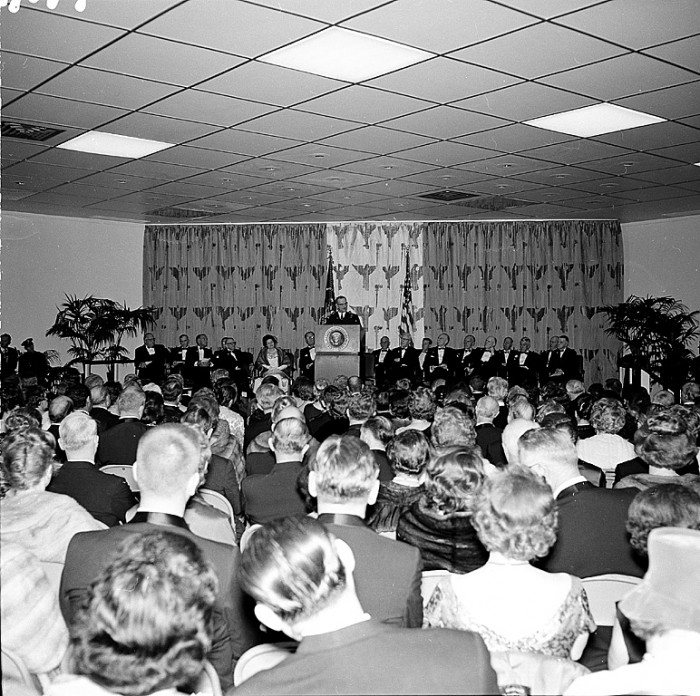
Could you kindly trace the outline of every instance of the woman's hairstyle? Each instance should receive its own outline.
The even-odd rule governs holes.
[[[272,408],[271,415],[272,423],[276,423],[281,412],[290,407],[297,408],[298,403],[295,397],[287,395],[282,395],[276,399]]]
[[[667,411],[648,417],[635,433],[634,440],[636,454],[648,464],[653,466],[675,470],[682,468],[693,461],[697,452],[695,439],[688,430],[686,421],[679,415]]]
[[[639,492],[632,501],[628,510],[627,530],[630,534],[630,545],[642,555],[646,557],[648,536],[652,530],[661,527],[679,527],[700,530],[700,494],[681,484],[669,483],[652,486]]]
[[[508,384],[507,380],[501,377],[491,377],[487,383],[487,394],[497,400],[504,400],[508,393]]]
[[[575,414],[578,420],[584,420],[590,423],[590,418],[593,405],[595,401],[594,397],[589,393],[585,393],[576,398],[574,403],[575,409]]]
[[[626,411],[621,402],[616,399],[608,398],[602,398],[595,402],[591,410],[590,423],[598,432],[617,434],[625,426]]]
[[[425,387],[419,387],[411,393],[409,400],[409,413],[413,419],[417,419],[432,420],[434,416],[436,409],[435,397],[430,389]]]
[[[509,389],[505,400],[506,404],[510,407],[514,400],[520,397],[523,397],[527,400],[529,400],[529,396],[527,390],[517,384]]]
[[[218,590],[218,579],[197,545],[186,537],[168,531],[128,536],[111,561],[90,586],[86,600],[76,616],[71,639],[75,671],[109,690],[128,696],[141,696],[163,689],[190,685],[199,675],[211,645],[212,613]]]
[[[263,348],[264,348],[268,347],[266,345],[267,341],[271,339],[274,343],[276,347],[277,344],[277,340],[275,336],[270,334],[267,334],[263,336],[262,340],[262,344]]]
[[[220,406],[228,406],[235,403],[238,397],[238,387],[232,380],[228,379],[217,380],[214,386],[214,391],[216,399]]]
[[[26,490],[36,485],[54,464],[53,459],[55,448],[55,440],[52,434],[37,427],[30,426],[9,434],[2,442],[2,475],[4,486],[18,490]]]
[[[375,416],[368,419],[361,427],[360,435],[362,440],[365,431],[368,431],[385,446],[387,445],[394,435],[394,427],[390,419],[389,419],[384,416]]]
[[[427,507],[445,515],[461,512],[472,512],[478,494],[485,478],[482,457],[477,447],[452,447],[430,460],[426,467],[426,479],[424,485],[424,497]]]
[[[696,441],[700,435],[700,408],[697,406],[691,406],[680,404],[675,404],[667,408],[668,413],[677,415],[685,420],[688,430],[691,435]]]
[[[517,418],[531,421],[534,419],[535,411],[533,406],[525,396],[517,396],[509,401],[509,416],[513,419],[517,419]]]
[[[487,480],[476,503],[473,519],[473,524],[482,543],[489,551],[496,551],[511,559],[526,561],[545,556],[556,540],[557,514],[551,488],[532,472],[517,465],[497,474]]]
[[[278,398],[284,394],[277,384],[263,383],[255,393],[258,406],[262,411],[270,411]]]
[[[6,433],[13,432],[30,427],[41,428],[42,417],[39,411],[32,407],[21,407],[8,414],[5,420],[5,429]]]
[[[303,401],[313,401],[315,397],[314,384],[312,380],[302,375],[300,375],[294,380],[291,391],[292,395]]]
[[[392,416],[399,419],[406,419],[410,418],[410,412],[409,408],[410,398],[410,393],[408,390],[400,389],[391,389],[389,393],[389,409]]]
[[[347,391],[336,388],[333,392],[329,392],[330,386],[324,393],[324,401],[327,396],[328,398],[328,412],[334,419],[338,420],[347,418],[347,413],[349,401],[349,395]]]
[[[293,623],[313,615],[329,604],[346,586],[346,572],[337,552],[333,538],[321,523],[309,517],[295,518],[282,518],[262,526],[251,537],[242,554],[240,575],[242,588],[257,601],[268,607],[283,621]]]
[[[476,434],[474,421],[466,413],[467,407],[460,409],[458,404],[453,404],[436,410],[431,432],[432,445],[437,448],[450,447],[473,447],[476,443]]]
[[[553,413],[565,413],[566,411],[563,405],[560,401],[553,399],[548,399],[541,402],[536,411],[534,419],[540,426],[544,417]]]
[[[161,393],[153,391],[147,391],[144,409],[141,420],[148,425],[157,425],[163,422],[165,417],[164,406],[164,399]]]
[[[405,430],[394,437],[388,444],[386,448],[386,456],[394,472],[417,476],[422,473],[431,455],[431,448],[424,434],[416,430]]]

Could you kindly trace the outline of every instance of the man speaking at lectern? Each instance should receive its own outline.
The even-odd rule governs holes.
[[[326,324],[355,325],[360,325],[360,320],[358,315],[348,310],[348,304],[346,296],[338,296],[335,301],[336,311],[330,313],[327,317]]]

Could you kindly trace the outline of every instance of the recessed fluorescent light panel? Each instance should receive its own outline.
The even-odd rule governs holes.
[[[173,146],[173,144],[101,132],[91,131],[55,146],[59,148],[82,152],[126,158],[140,158]]]
[[[581,137],[589,137],[659,123],[667,120],[659,117],[606,103],[596,105],[526,121],[525,124],[545,129]]]
[[[432,58],[434,54],[387,40],[353,31],[336,27],[331,27],[312,36],[257,58],[261,61],[348,82],[360,82]]]

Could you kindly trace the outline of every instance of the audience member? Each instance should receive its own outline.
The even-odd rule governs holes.
[[[521,436],[530,430],[537,429],[541,426],[532,420],[528,420],[517,418],[509,423],[504,430],[502,436],[502,443],[505,457],[510,466],[520,465],[518,443]]]
[[[144,344],[135,348],[134,361],[138,375],[144,384],[151,382],[158,384],[162,383],[166,374],[166,367],[171,355],[168,350],[164,345],[156,343],[153,333],[149,332],[144,335]]]
[[[426,607],[426,626],[479,631],[490,651],[536,652],[557,657],[579,659],[590,634],[596,628],[581,581],[578,577],[562,573],[548,573],[529,565],[532,559],[545,556],[556,539],[557,515],[553,496],[547,485],[526,469],[516,467],[497,474],[486,482],[481,496],[477,499],[473,519],[480,540],[489,551],[489,560],[483,567],[463,575],[452,575],[438,584]]]
[[[92,407],[89,412],[90,417],[94,419],[97,423],[97,427],[98,435],[112,427],[119,422],[119,417],[108,410],[111,404],[111,397],[108,389],[103,383],[90,388],[90,402]]]
[[[119,396],[116,403],[119,416],[119,423],[99,435],[100,440],[96,456],[100,466],[111,464],[126,465],[132,465],[136,458],[136,453],[139,440],[149,429],[147,425],[141,421],[145,404],[145,394],[141,389],[134,387],[126,387]]]
[[[367,443],[374,458],[379,468],[379,478],[380,482],[384,482],[391,481],[394,477],[394,472],[389,462],[386,452],[386,447],[394,435],[394,429],[391,420],[386,417],[377,415],[365,421],[360,430],[360,439]]]
[[[412,630],[379,623],[363,600],[361,562],[355,549],[324,529],[323,525],[312,518],[281,520],[257,530],[244,550],[241,582],[256,601],[256,613],[260,621],[274,630],[282,630],[300,643],[296,651],[270,669],[259,672],[237,687],[236,694],[372,694],[383,693],[406,694],[444,694],[451,693],[494,694],[500,691],[482,640],[474,634],[429,630]]]
[[[477,449],[462,446],[444,449],[430,460],[425,468],[425,477],[420,498],[399,515],[396,538],[421,550],[422,570],[442,569],[457,573],[467,573],[483,565],[487,559],[487,553],[477,537],[472,521],[474,505],[485,478],[482,459]]]
[[[141,420],[149,427],[153,427],[164,422],[165,415],[164,408],[164,400],[161,392],[148,388],[155,385],[146,385],[145,392],[145,398],[144,409]]]
[[[70,496],[75,500],[97,520],[111,527],[125,522],[125,514],[136,502],[136,498],[123,478],[103,473],[96,468],[95,457],[99,441],[96,421],[82,412],[75,412],[68,415],[59,427],[59,443],[66,453],[66,461],[54,476],[47,488],[48,492]]]
[[[164,418],[164,422],[179,422],[184,412],[180,402],[183,392],[183,387],[182,382],[173,375],[165,381],[162,387]]]
[[[49,414],[50,426],[47,431],[54,437],[54,447],[55,457],[57,462],[65,462],[67,456],[58,443],[59,437],[59,430],[60,424],[68,414],[73,411],[73,403],[71,399],[66,396],[57,396],[49,403]]]
[[[476,445],[476,433],[473,420],[467,414],[468,407],[463,405],[460,409],[458,402],[454,404],[437,409],[431,429],[431,444],[436,448],[461,446],[472,447]]]
[[[309,474],[308,486],[310,494],[317,499],[318,518],[334,535],[343,540],[351,547],[356,558],[357,591],[365,609],[378,620],[410,627],[420,627],[422,623],[422,606],[420,586],[420,555],[418,550],[408,545],[378,535],[367,526],[365,520],[367,507],[375,502],[379,486],[377,465],[366,443],[352,436],[332,436],[325,441],[318,450],[314,464]]]
[[[359,438],[362,425],[371,417],[373,416],[376,410],[376,404],[373,396],[368,393],[354,393],[349,396],[348,402],[347,415],[349,426],[345,433]]]
[[[476,403],[476,423],[475,427],[476,437],[476,443],[480,449],[483,456],[498,468],[504,468],[507,463],[502,444],[502,437],[503,429],[495,425],[494,420],[499,414],[499,405],[495,398],[484,396]]]
[[[507,423],[508,412],[508,408],[506,404],[506,400],[508,393],[508,381],[501,377],[495,376],[489,379],[487,383],[487,395],[497,401],[498,408],[498,412],[493,422],[497,428],[503,429]]]

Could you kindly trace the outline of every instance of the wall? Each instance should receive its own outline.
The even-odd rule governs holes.
[[[17,348],[26,337],[33,337],[37,350],[59,350],[62,362],[67,362],[69,342],[55,337],[45,337],[45,331],[54,323],[57,308],[66,293],[81,296],[92,295],[114,299],[134,308],[142,305],[142,264],[143,224],[17,213],[2,213],[2,246],[1,267],[2,273],[1,318],[2,332],[10,333]],[[131,352],[141,342],[139,338],[125,339],[122,344]]]
[[[672,296],[686,304],[692,310],[700,309],[700,215],[622,224],[625,265],[625,297],[634,294],[638,296]]]

